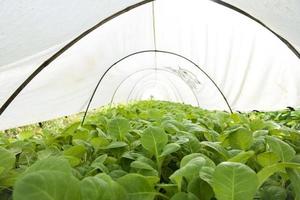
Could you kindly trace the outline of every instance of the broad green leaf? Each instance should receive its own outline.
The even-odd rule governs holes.
[[[61,157],[48,157],[48,158],[41,160],[37,161],[26,170],[26,173],[30,173],[34,172],[47,170],[48,171],[55,171],[62,172],[67,174],[71,174],[71,167],[67,160]]]
[[[120,148],[128,146],[128,144],[124,142],[115,141],[115,142],[110,143],[109,145],[102,148],[100,149],[111,149]]]
[[[207,163],[205,159],[201,157],[196,157],[188,162],[188,163],[179,169],[174,172],[170,177],[171,180],[178,185],[179,191],[180,191],[182,180],[184,176],[188,182],[192,180],[195,176],[198,176],[199,172],[203,166],[205,166]]]
[[[281,128],[281,126],[273,121],[267,121],[265,122],[265,126],[268,130],[272,130],[279,129]]]
[[[26,131],[23,131],[19,134],[16,136],[21,140],[25,140],[30,138],[34,136],[34,132],[29,130],[24,130]]]
[[[291,181],[295,197],[295,200],[300,200],[300,170],[293,169],[289,169],[290,168],[286,169],[286,170]],[[294,159],[293,158],[292,162],[300,163],[300,155],[298,155],[300,154],[296,155]]]
[[[0,166],[0,176],[5,170],[5,168]]]
[[[104,155],[101,155],[94,160],[92,164],[95,163],[102,163],[103,164],[106,160],[108,158],[107,154],[102,154]]]
[[[113,137],[119,140],[123,140],[122,141],[125,139],[125,135],[129,132],[130,128],[130,125],[128,120],[124,118],[116,118],[109,121],[108,126],[108,133]]]
[[[218,140],[219,135],[218,132],[217,132],[213,130],[209,130],[209,131],[204,132],[204,136],[206,139],[206,140],[214,142]]]
[[[160,156],[161,157],[168,155],[177,151],[180,149],[180,145],[176,143],[169,143],[171,144],[167,144],[164,148],[163,151]]]
[[[158,170],[157,170],[153,168],[151,170],[150,166],[145,163],[143,164],[145,165],[141,165],[141,163],[134,163],[130,165],[133,170],[131,170],[131,173],[137,173],[144,176],[149,177],[158,177],[159,175],[159,174]],[[146,169],[141,169],[143,168],[148,168]],[[139,162],[138,160],[137,162]]]
[[[185,134],[183,131],[182,135],[183,134],[185,135],[181,136],[182,138],[181,140],[183,140],[183,138],[184,138],[188,140],[188,141],[184,143],[184,147],[189,150],[189,153],[195,153],[199,152],[202,148],[202,146],[199,140],[194,136],[189,133]]]
[[[237,113],[232,113],[230,117],[235,121],[233,122],[241,122],[241,118],[239,114]]]
[[[291,181],[295,195],[295,200],[300,200],[300,170],[290,169],[288,169],[286,170]]]
[[[69,199],[76,200],[80,200],[80,192],[79,181],[69,174],[57,171],[50,171],[45,170],[41,171],[38,171],[27,174],[19,179],[14,186],[13,199],[16,200],[65,200]]]
[[[109,173],[109,171],[105,165],[104,164],[104,163],[107,158],[107,154],[103,154],[105,155],[102,155],[98,157],[92,162],[91,167],[92,167],[96,169],[100,169],[102,172]]]
[[[81,145],[75,145],[77,146],[73,146],[69,148],[64,151],[64,155],[69,156],[78,157],[76,158],[81,158],[85,155],[86,151],[85,147]]]
[[[228,162],[223,162],[217,166],[213,175],[213,189],[218,200],[253,200],[254,195],[257,189],[258,183],[258,179],[256,173],[252,169],[245,165],[240,163]]]
[[[255,151],[256,154],[261,153],[266,151],[266,148],[265,141],[264,137],[257,137],[259,138],[254,138],[253,145],[252,143],[251,150]]]
[[[187,155],[183,157],[180,163],[180,168],[185,166],[188,162],[195,158],[200,157],[204,158],[206,160],[207,164],[207,166],[215,166],[215,163],[207,156],[201,153],[193,153],[188,155]]]
[[[2,174],[3,174],[7,172],[15,166],[15,162],[16,160],[15,155],[11,152],[1,147],[0,148],[0,166],[2,169],[2,173],[0,171],[0,177],[1,175]]]
[[[155,170],[152,166],[145,162],[139,161],[134,161],[129,165],[133,168],[140,169],[151,170]]]
[[[199,153],[194,153],[187,155],[183,157],[180,163],[180,168],[184,167],[187,163],[193,159],[198,157],[202,157],[203,154]]]
[[[237,155],[233,157],[228,160],[229,162],[233,162],[246,163],[250,157],[251,158],[254,154],[254,151],[247,151],[245,152],[243,151],[237,154]]]
[[[137,174],[128,174],[118,179],[117,182],[125,188],[129,196],[129,199],[132,200],[153,200],[156,194],[156,190],[154,189],[154,185],[151,185],[145,177],[141,175]]]
[[[294,157],[296,153],[294,149],[289,145],[283,141],[275,137],[271,136],[266,136],[266,141],[269,146],[270,150],[271,151],[275,153],[280,157],[281,161],[286,162],[287,162],[294,158]]]
[[[166,122],[162,124],[165,131],[170,134],[175,134],[180,131],[176,126],[169,122]]]
[[[77,166],[81,163],[81,159],[77,157],[65,155],[63,156],[67,161],[68,159],[68,161],[72,168],[73,167]]]
[[[264,167],[264,168],[257,173],[258,181],[259,179],[259,185],[257,186],[261,186],[269,177],[275,173],[287,169],[285,168],[297,169],[295,170],[300,170],[300,164],[296,163],[292,163],[284,162],[283,163],[279,163],[272,165]]]
[[[167,143],[168,142],[168,138],[166,133],[161,128],[155,127],[147,127],[149,128],[145,129],[143,135],[142,133],[141,142],[142,146],[157,157],[158,157],[161,152]]]
[[[76,122],[70,125],[66,128],[65,129],[61,134],[65,136],[72,135],[73,135],[80,125],[80,122]]]
[[[108,120],[105,116],[101,115],[100,116],[96,116],[95,120],[94,118],[92,122],[96,123],[97,124],[105,129],[107,129],[108,121]]]
[[[76,140],[84,140],[84,141],[88,140],[91,136],[90,132],[89,130],[82,127],[81,127],[77,129],[75,133],[72,137],[73,137],[73,141]]]
[[[268,130],[258,130],[254,132],[253,133],[253,137],[256,138],[260,137],[264,137],[268,135]]]
[[[192,180],[188,185],[187,191],[194,194],[200,200],[210,200],[214,197],[214,193],[213,190],[210,185],[206,182],[202,180],[198,177],[197,176],[192,179]]]
[[[216,142],[212,142],[205,141],[201,142],[201,146],[202,145],[205,147],[209,147],[209,148],[214,150],[216,152],[225,160],[227,160],[229,158],[229,154],[228,153],[220,144],[221,143]]]
[[[255,120],[251,120],[250,123],[251,130],[252,130],[254,131],[263,129],[265,126],[265,122],[263,120],[259,119],[253,119]]]
[[[81,200],[101,200],[103,196],[103,194],[107,189],[108,186],[106,182],[103,180],[97,177],[86,177],[80,182]]]
[[[160,179],[159,177],[155,176],[145,176],[145,177],[150,184],[150,185],[155,186],[159,183]]]
[[[17,179],[19,179],[24,173],[21,172],[16,170],[12,170],[10,171],[4,175],[5,176],[0,177],[0,186],[3,188],[7,187],[8,188],[13,187]],[[1,198],[1,194],[0,196]]]
[[[153,108],[149,110],[148,111],[148,119],[158,121],[162,118],[163,114],[159,109]]]
[[[102,137],[97,137],[95,138],[94,138],[90,140],[90,144],[96,149],[98,149],[106,146],[109,145],[109,142],[106,138]]]
[[[192,193],[188,193],[181,192],[177,193],[173,196],[172,197],[170,200],[200,200]]]
[[[151,159],[147,157],[142,155],[138,155],[137,160],[138,161],[140,161],[148,164],[154,168],[157,167],[154,161]]]
[[[128,193],[122,185],[121,185],[117,182],[113,180],[112,179],[111,177],[105,174],[100,174],[96,175],[96,177],[101,179],[107,183],[107,187],[104,192],[102,197],[101,200],[121,200],[119,199],[126,200],[131,200],[128,195]]]
[[[230,133],[228,137],[229,143],[232,148],[240,149],[244,150],[248,150],[252,144],[253,142],[253,136],[251,131],[245,128],[241,127],[239,128],[233,132]]]
[[[201,135],[205,132],[207,132],[207,129],[200,126],[200,125],[192,123],[188,124],[186,124],[186,128],[188,132],[194,134],[192,135],[197,136]]]
[[[215,167],[203,166],[205,167],[202,167],[199,173],[199,177],[210,185],[212,186],[213,185],[213,181],[212,180],[215,169]]]
[[[112,170],[109,174],[110,177],[112,177],[112,179],[116,180],[117,179],[129,173],[127,173],[127,172],[123,170],[117,170],[119,169],[115,170]]]
[[[40,160],[45,159],[51,156],[59,155],[61,153],[59,149],[54,147],[51,147],[47,148],[43,150],[37,152],[38,158]]]
[[[242,152],[243,152],[243,150],[237,149],[232,149],[228,150],[228,153],[230,157],[231,158],[237,155]]]
[[[267,166],[272,165],[279,162],[280,160],[280,158],[276,153],[272,152],[264,152],[262,153],[257,155],[257,161],[260,165],[264,167]]]

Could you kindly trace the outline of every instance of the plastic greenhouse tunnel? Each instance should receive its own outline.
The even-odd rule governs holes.
[[[71,0],[17,1],[0,0],[0,200],[300,200],[300,1],[294,0],[138,0]]]

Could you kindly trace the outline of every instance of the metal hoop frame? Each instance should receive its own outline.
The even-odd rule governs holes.
[[[232,113],[233,113],[232,109],[226,97],[214,80],[198,65],[190,59],[189,59],[186,57],[176,53],[168,51],[163,50],[151,49],[152,50],[147,50],[139,51],[135,52],[121,58],[114,63],[103,73],[98,82],[90,98],[82,120],[82,124],[84,123],[87,113],[90,107],[91,103],[100,84],[109,71],[113,68],[119,63],[131,57],[139,54],[150,53],[159,53],[172,55],[183,59],[187,61],[193,65],[201,71],[213,84],[217,89],[221,95],[225,102],[231,114]]]
[[[71,47],[87,35],[109,21],[129,11],[138,7],[146,4],[150,2],[154,2],[156,0],[145,0],[127,7],[112,15],[102,20],[92,27],[88,29],[79,35],[74,39],[68,43],[59,50],[40,65],[22,84],[14,91],[0,108],[0,117],[2,114],[18,95],[36,76],[51,63],[60,56]],[[232,5],[221,0],[209,0],[220,5],[224,6],[237,12],[251,19],[259,24],[268,30],[272,33],[288,47],[300,60],[300,54],[297,50],[291,43],[269,27],[258,19],[246,12]]]
[[[131,77],[137,74],[138,73],[150,70],[157,71],[155,70],[159,71],[163,71],[174,74],[175,76],[176,74],[172,72],[167,70],[168,69],[158,68],[145,68],[147,69],[143,69],[133,72],[135,73],[132,73],[123,79],[117,87],[113,94],[110,102],[111,105],[113,101],[115,96],[122,84],[126,81]],[[196,95],[192,89],[190,90],[193,92],[193,96],[194,96],[197,102],[197,105],[200,106],[199,103],[198,99]],[[183,102],[183,99],[180,94],[176,87],[174,86],[176,88],[177,92],[180,97],[180,98]],[[139,84],[138,83],[137,81],[135,85]],[[144,78],[143,76],[142,78]]]

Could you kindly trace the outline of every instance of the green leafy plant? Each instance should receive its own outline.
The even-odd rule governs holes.
[[[90,113],[84,125],[79,122],[76,116],[68,120],[62,119],[47,122],[43,122],[44,126],[33,125],[0,132],[0,200],[61,200],[65,199],[84,200],[169,200],[187,199],[192,200],[267,200],[271,199],[286,200],[294,199],[300,200],[300,110],[287,110],[272,112],[230,113],[219,111],[210,111],[183,104],[150,100],[112,107],[105,107]]]

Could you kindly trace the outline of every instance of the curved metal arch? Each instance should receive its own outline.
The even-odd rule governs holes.
[[[90,33],[104,24],[117,17],[133,9],[148,3],[156,0],[145,0],[140,2],[139,2],[123,9],[116,13],[102,20],[98,23],[85,31],[72,40],[60,49],[45,61],[31,74],[29,76],[9,97],[5,102],[0,108],[0,116],[18,95],[36,76],[45,68],[57,58],[79,41]],[[235,11],[253,20],[271,32],[285,44],[300,60],[300,54],[296,48],[287,40],[281,36],[265,24],[253,16],[246,12],[232,5],[221,0],[209,0],[211,1],[226,7]]]
[[[12,94],[0,108],[0,116],[18,95],[35,77],[52,62],[59,57],[66,51],[75,44],[90,33],[111,20],[133,9],[153,1],[155,0],[144,0],[142,1],[127,7],[113,14],[102,20],[98,23],[85,31],[72,40],[60,49],[50,57],[41,64],[35,71],[31,73],[28,77]]]
[[[137,87],[135,87],[135,88],[131,90],[131,92],[127,97],[127,102],[130,102],[131,99],[138,100],[140,100],[142,96],[142,92],[141,90],[137,90]],[[146,89],[150,87],[159,85],[162,89],[163,87],[164,92],[167,92],[168,88],[167,83],[163,82],[159,83],[160,84],[156,83],[158,81],[156,80],[152,80],[143,85],[145,89]],[[178,101],[178,97],[176,92],[172,89],[174,88],[170,88],[171,90],[171,94],[174,95],[175,99],[175,101]],[[181,98],[182,101],[181,101],[183,104],[183,99]]]
[[[138,73],[150,70],[154,70],[163,71],[173,74],[174,76],[178,76],[176,74],[171,71],[166,70],[168,69],[158,68],[145,68],[147,69],[143,69],[136,71],[133,73],[124,78],[117,87],[114,92],[111,99],[110,104],[112,104],[114,98],[117,92],[123,83],[128,80],[128,79],[134,75],[136,75]],[[197,102],[197,105],[200,106],[199,103],[198,99],[196,95],[192,89],[190,90],[192,91],[195,98]],[[175,86],[174,86],[176,89],[181,100],[184,101],[181,99],[183,99]],[[182,81],[184,82],[183,79]],[[144,78],[143,76],[142,78]],[[188,84],[187,85],[188,87]]]
[[[139,70],[131,74],[124,79],[122,81],[117,87],[114,92],[110,102],[110,106],[111,105],[117,92],[123,83],[131,77],[136,74],[144,71],[151,70],[155,70],[156,72],[157,68],[148,68],[146,69]],[[179,91],[178,91],[177,87],[175,87],[172,83],[171,83],[173,87],[173,89],[174,87],[178,95],[181,100],[182,102],[183,100],[182,96],[181,96]],[[143,76],[139,79],[138,80],[134,86],[134,88],[137,83],[138,82],[148,76],[150,74],[145,75],[147,76]],[[128,103],[128,99],[127,97],[127,101]]]
[[[192,91],[194,97],[195,97],[197,104],[198,107],[200,107],[199,101],[197,97],[197,96],[193,90],[185,81],[181,79],[188,87],[189,89],[190,87],[191,93]],[[128,96],[127,101],[128,103],[129,97],[130,95],[131,96],[134,90],[137,86],[139,83],[140,82],[136,82],[136,83],[130,92],[129,96]],[[177,76],[175,73],[169,72],[175,76]],[[175,85],[174,87],[177,89],[177,88]],[[156,72],[158,71],[160,70],[156,70]],[[167,69],[166,72],[168,72]],[[178,92],[179,94],[181,93],[179,92]],[[184,102],[183,99],[182,102]]]
[[[134,90],[136,90],[136,88],[139,84],[142,80],[143,81],[144,78],[148,78],[146,77],[151,75],[153,74],[146,74],[148,75],[144,76],[135,83],[130,92],[128,96],[127,95],[127,99],[126,101],[128,102],[130,98],[131,97]],[[184,102],[182,97],[177,87],[167,78],[169,83],[170,83],[172,87],[176,90],[176,93],[173,92],[175,96],[175,93],[177,97],[177,94],[180,98],[182,103],[183,102]],[[154,73],[156,77],[157,75],[157,71],[159,71],[157,67]],[[157,79],[155,79],[151,81],[156,81],[157,83]],[[155,84],[157,84],[156,82]],[[195,97],[196,99],[196,96]],[[197,102],[197,99],[196,100]]]
[[[98,88],[103,79],[110,70],[119,63],[128,58],[139,54],[148,53],[160,53],[172,55],[179,57],[187,61],[193,65],[201,71],[213,84],[217,89],[221,95],[230,111],[230,113],[233,113],[231,106],[229,104],[227,99],[224,94],[214,80],[198,65],[190,59],[186,58],[186,57],[176,53],[168,51],[163,50],[159,50],[155,49],[156,50],[150,49],[152,50],[144,50],[135,52],[127,55],[118,60],[114,63],[103,73],[98,82],[91,96],[86,109],[82,120],[82,124],[83,124],[85,119],[91,103]]]

